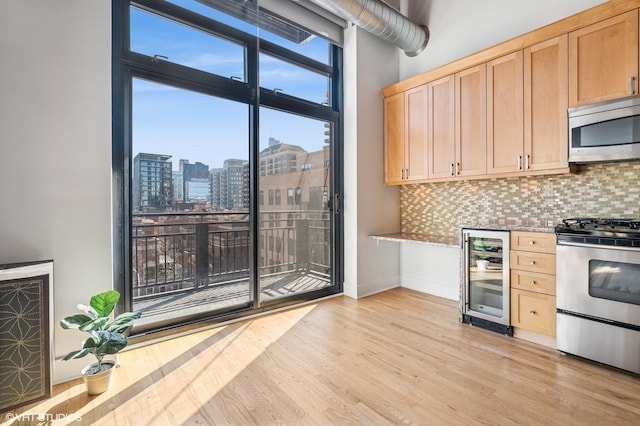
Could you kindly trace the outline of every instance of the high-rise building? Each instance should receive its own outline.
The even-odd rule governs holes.
[[[174,200],[184,201],[184,194],[183,173],[179,171],[172,171],[173,189],[173,196]]]
[[[248,194],[248,173],[245,172],[247,161],[238,159],[228,159],[224,161],[223,168],[211,171],[211,208],[235,210],[248,208],[248,198],[245,204],[245,194]]]
[[[180,170],[178,171],[182,172],[183,182],[183,189],[184,201],[190,201],[187,197],[187,193],[188,183],[189,182],[195,179],[203,179],[210,180],[210,175],[209,166],[200,162],[196,162],[195,164],[190,164],[188,160],[181,159],[179,164]],[[208,195],[206,199],[209,199]]]
[[[146,153],[140,153],[135,156],[133,163],[133,176],[132,183],[133,207],[142,210],[164,210],[171,208],[173,195],[172,182],[172,164],[170,155]]]
[[[195,201],[209,201],[211,192],[211,185],[209,179],[197,178],[193,178],[190,180],[185,182],[185,199],[190,202]]]

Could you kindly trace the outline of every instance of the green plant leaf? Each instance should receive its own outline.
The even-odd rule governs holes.
[[[98,317],[98,313],[90,306],[89,306],[82,304],[77,304],[77,309],[81,311],[86,313],[87,315],[93,319],[99,318]]]
[[[103,317],[108,317],[111,313],[115,307],[120,297],[120,295],[117,291],[111,290],[93,296],[90,301],[90,306],[97,312],[98,316]]]
[[[109,325],[106,330],[111,332],[122,333],[126,332],[133,324],[134,320],[140,318],[142,312],[126,312],[117,316]]]
[[[87,349],[82,349],[80,350],[71,352],[64,357],[63,360],[77,359],[85,356],[91,352]]]
[[[76,314],[78,315],[69,316],[61,320],[60,324],[63,329],[79,329],[85,324],[92,321],[92,318],[82,314]]]
[[[118,333],[114,333],[105,331],[96,332],[100,335],[101,343],[95,352],[101,354],[114,354],[126,347],[128,342],[126,338],[122,335]]]
[[[108,317],[100,317],[98,318],[93,320],[89,322],[82,325],[79,329],[82,331],[95,331],[102,330],[107,323],[108,323],[109,319]]]
[[[93,333],[92,332],[91,336],[83,341],[82,346],[83,349],[88,349],[92,350],[96,348],[102,343],[101,340],[100,336],[97,335]]]

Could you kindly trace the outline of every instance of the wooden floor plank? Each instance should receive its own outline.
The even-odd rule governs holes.
[[[358,425],[415,424],[620,425],[640,425],[640,376],[570,356],[565,356],[550,348],[458,323],[457,303],[406,289],[396,289],[358,300],[339,297],[133,349],[122,354],[113,389],[103,395],[88,397],[80,380],[55,386],[53,398],[17,411],[13,415],[51,414],[68,415],[67,421],[59,420],[54,424],[147,425],[354,424]],[[2,424],[35,424],[17,419]]]

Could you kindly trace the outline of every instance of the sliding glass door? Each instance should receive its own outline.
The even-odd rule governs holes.
[[[260,108],[262,133],[259,158],[260,181],[259,240],[260,293],[263,301],[296,295],[332,286],[332,214],[329,201],[332,195],[331,174],[331,152],[330,123],[299,116],[266,108]],[[268,134],[277,134],[279,139],[266,135],[268,129]]]

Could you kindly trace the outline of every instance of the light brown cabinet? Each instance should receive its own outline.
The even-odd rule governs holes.
[[[638,39],[639,19],[638,10],[636,9],[569,33],[569,103],[570,107],[622,97],[638,93]]]
[[[568,126],[567,119],[568,97],[568,36],[564,35],[524,49],[524,172],[546,170],[563,169],[568,167]]]
[[[402,183],[405,171],[405,93],[400,93],[384,99],[384,167],[385,183],[389,185]]]
[[[427,86],[421,86],[387,98],[384,102],[384,134],[385,184],[393,185],[425,180],[428,176],[427,118]]]
[[[523,123],[523,51],[518,51],[487,63],[487,170],[488,174],[515,172],[523,170],[524,164]]]
[[[456,161],[454,167],[454,175],[462,177],[477,176],[486,174],[486,74],[486,64],[482,64],[455,74],[455,143]]]
[[[551,233],[525,232],[515,232],[511,233],[510,267],[511,289],[511,322],[514,327],[548,336],[555,336],[556,323],[555,256],[555,234]]]
[[[455,84],[453,74],[433,82],[427,84],[428,100],[428,116],[427,127],[428,131],[429,167],[428,173],[430,178],[446,178],[455,176],[456,153],[455,148]]]

